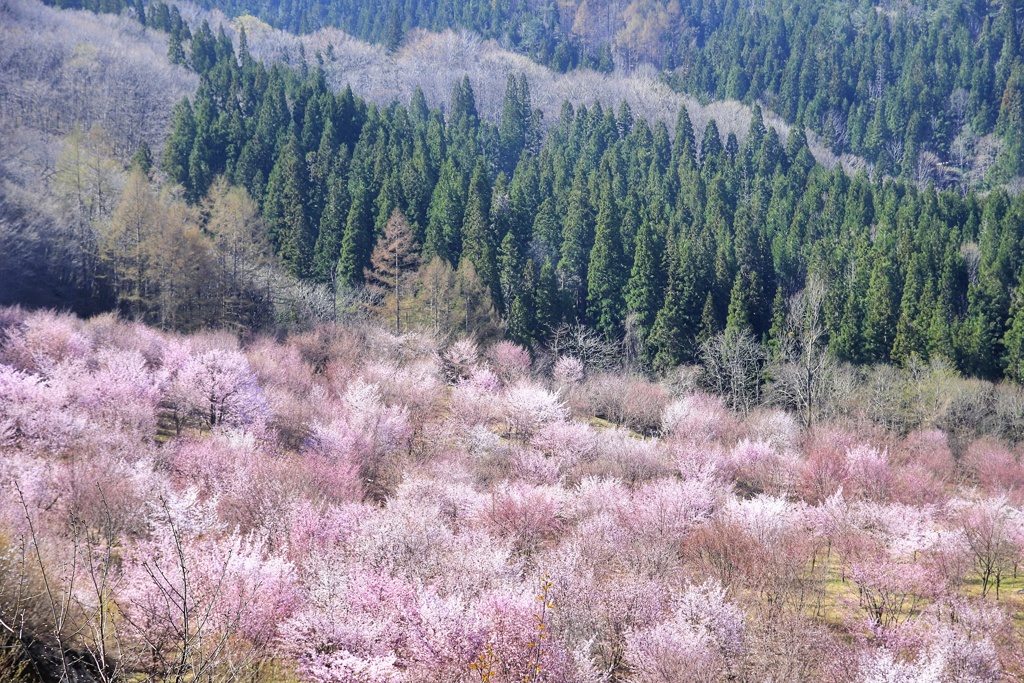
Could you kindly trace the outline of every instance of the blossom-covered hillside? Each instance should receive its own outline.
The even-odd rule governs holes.
[[[58,314],[5,309],[0,312],[0,676],[3,680],[168,681],[587,681],[1002,681],[1024,674],[1020,561],[1024,559],[1023,466],[1012,447],[991,437],[955,444],[939,429],[890,433],[851,419],[805,430],[792,415],[761,407],[741,416],[682,381],[659,383],[591,368],[572,356],[536,358],[507,341],[485,349],[463,340],[441,349],[425,335],[396,336],[373,327],[325,327],[280,341],[215,333],[175,336],[105,316],[85,321]]]

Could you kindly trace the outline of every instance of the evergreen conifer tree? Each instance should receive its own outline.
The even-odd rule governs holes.
[[[649,220],[641,223],[637,237],[633,267],[626,291],[626,301],[628,310],[637,314],[641,330],[644,335],[650,330],[658,311],[663,303],[665,287],[665,275],[662,269],[665,249],[661,232]]]
[[[625,304],[623,293],[626,282],[620,233],[620,226],[618,210],[612,193],[606,189],[602,194],[593,247],[591,251],[588,270],[588,318],[596,328],[610,338],[618,332],[625,317]]]
[[[267,189],[265,213],[270,241],[275,245],[285,267],[293,275],[302,278],[312,275],[313,253],[317,237],[317,230],[310,222],[306,204],[307,196],[307,182],[304,158],[298,139],[293,130],[271,174]]]

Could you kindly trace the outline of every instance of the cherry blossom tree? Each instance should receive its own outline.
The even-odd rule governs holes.
[[[985,499],[972,502],[952,501],[951,506],[963,532],[965,541],[974,559],[974,572],[982,583],[981,594],[983,599],[994,586],[997,601],[1003,577],[1019,563],[1022,551],[1021,540],[1024,536],[1021,532],[1024,519],[1019,511],[1008,505],[1005,497]]]
[[[584,380],[585,374],[583,363],[578,359],[572,356],[561,356],[555,363],[552,372],[552,377],[555,382],[562,386],[571,386],[579,384]]]
[[[665,409],[662,419],[662,432],[668,436],[700,442],[714,441],[722,437],[729,426],[730,420],[725,407],[720,399],[706,394],[699,393],[686,396],[668,405]]]
[[[580,462],[591,460],[596,456],[598,445],[598,434],[588,425],[573,421],[560,421],[547,424],[539,428],[535,433],[530,444],[545,454],[562,462],[564,466],[571,467]]]
[[[245,427],[257,425],[266,419],[268,411],[263,393],[245,357],[240,352],[222,349],[210,350],[188,354],[177,367],[170,366],[166,382],[165,397],[178,414],[193,419],[203,428],[210,429],[220,426]]]
[[[851,572],[852,579],[857,586],[859,603],[870,619],[873,627],[884,629],[894,628],[919,609],[931,592],[931,586],[936,583],[925,567],[912,561],[900,561],[881,554],[853,564]]]
[[[507,389],[503,397],[501,410],[507,427],[508,437],[525,440],[530,438],[536,431],[545,425],[561,421],[567,418],[567,412],[558,395],[528,382],[520,382]]]
[[[471,427],[485,424],[496,416],[500,386],[500,382],[497,376],[487,368],[475,368],[470,375],[457,383],[452,392],[451,403],[451,409],[461,425]]]
[[[861,444],[847,450],[845,468],[844,489],[851,494],[875,500],[886,500],[889,496],[891,488],[891,475],[888,454],[884,451],[865,444]]]
[[[126,621],[126,639],[146,655],[141,667],[151,675],[179,680],[189,677],[219,677],[230,681],[245,678],[276,639],[278,625],[288,617],[299,601],[292,565],[267,554],[261,539],[231,535],[222,539],[206,538],[195,533],[203,527],[192,522],[196,499],[166,502],[155,511],[153,538],[135,545],[125,559],[124,586],[117,601]]]
[[[863,423],[830,424],[823,415],[809,429],[781,410],[757,408],[742,417],[676,379],[662,384],[597,368],[586,377],[569,356],[533,367],[525,350],[507,343],[482,352],[472,341],[455,342],[442,354],[426,335],[393,335],[364,324],[317,328],[288,338],[241,341],[221,332],[174,336],[105,316],[84,323],[60,314],[0,311],[0,602],[0,679],[32,659],[35,646],[6,649],[19,628],[22,642],[43,644],[49,660],[32,662],[44,676],[98,680],[256,680],[283,667],[303,681],[516,682],[789,680],[918,681],[996,683],[1024,665],[1006,584],[1024,558],[1024,524],[1015,483],[1022,468],[1014,448],[991,437],[978,438],[955,460],[947,432],[935,429],[899,434]],[[635,395],[657,410],[624,405]],[[643,426],[657,413],[657,433]]]
[[[21,324],[7,331],[5,342],[0,353],[0,360],[23,370],[35,372],[45,375],[58,365],[65,363],[84,360],[92,350],[92,341],[81,322],[69,315],[46,312],[41,312],[25,318]]]
[[[335,567],[321,567],[313,579],[310,601],[283,625],[282,651],[297,661],[299,674],[313,683],[355,683],[365,681],[385,682],[402,680],[405,663],[402,657],[409,639],[408,616],[414,603],[414,595],[410,588],[398,580],[358,570],[346,572]]]
[[[487,350],[486,356],[496,374],[501,378],[504,384],[511,384],[527,376],[531,368],[532,360],[528,351],[521,346],[507,340],[498,342]]]
[[[478,346],[472,339],[466,338],[454,342],[443,354],[444,367],[447,378],[452,382],[469,377],[472,367],[479,361],[480,353]]]
[[[358,480],[367,498],[381,501],[392,492],[398,481],[396,458],[408,448],[412,432],[407,408],[384,405],[379,387],[359,381],[351,384],[342,397],[341,415],[329,425],[315,425],[306,450],[314,466],[321,467],[340,493],[349,488],[349,483]]]
[[[627,637],[626,659],[637,674],[637,680],[647,683],[667,683],[682,680],[712,683],[721,679],[737,661],[743,647],[744,632],[742,612],[726,600],[724,590],[719,586],[708,583],[688,588],[680,597],[672,618],[648,630],[636,632]]]
[[[562,496],[559,490],[551,487],[535,487],[519,484],[499,488],[492,493],[491,504],[480,512],[486,523],[494,529],[498,535],[512,539],[518,551],[525,554],[533,553],[543,541],[553,538],[560,530],[563,524],[561,509],[563,505]]]

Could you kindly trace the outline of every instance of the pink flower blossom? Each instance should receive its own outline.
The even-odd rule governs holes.
[[[480,355],[478,346],[473,340],[468,338],[455,341],[443,354],[444,369],[449,381],[453,383],[469,377],[473,367],[478,362]]]
[[[520,484],[499,486],[492,494],[491,505],[481,510],[481,516],[484,522],[500,536],[513,539],[518,549],[524,552],[532,552],[545,540],[553,538],[562,528],[563,520],[561,512],[564,503],[561,491],[553,487],[537,487]]]
[[[261,389],[244,356],[236,351],[213,349],[190,355],[177,369],[171,367],[167,381],[166,396],[179,412],[195,419],[200,424],[210,428],[222,425],[239,427],[258,424],[268,417],[267,405]]]
[[[562,421],[567,418],[567,412],[558,395],[533,384],[520,382],[506,390],[502,403],[501,410],[510,436],[528,439],[542,427],[549,424]]]
[[[13,365],[19,369],[49,375],[56,367],[66,363],[82,362],[92,351],[92,341],[80,321],[69,315],[43,311],[28,315],[21,324],[7,330],[7,338],[0,350],[0,361]]]
[[[637,672],[639,681],[665,683],[682,680],[704,682],[717,681],[736,661],[743,647],[744,633],[744,618],[742,612],[725,600],[725,590],[712,583],[706,583],[700,586],[691,586],[679,597],[673,617],[649,630],[635,631],[627,636],[626,658]]]
[[[558,384],[564,386],[573,386],[579,384],[583,381],[585,374],[583,363],[575,357],[571,356],[561,356],[555,363],[552,373],[553,380]]]
[[[549,456],[557,459],[562,462],[564,467],[571,467],[577,463],[592,460],[596,455],[599,438],[594,429],[588,425],[580,422],[570,421],[556,421],[542,426],[535,432],[531,441],[531,445]]]
[[[715,440],[721,437],[727,428],[730,418],[727,410],[719,398],[702,393],[695,393],[677,400],[664,409],[662,421],[662,430],[666,435],[698,442],[706,442]]]
[[[495,344],[487,350],[486,356],[493,369],[506,385],[525,378],[529,373],[532,362],[529,351],[513,342],[504,340]]]

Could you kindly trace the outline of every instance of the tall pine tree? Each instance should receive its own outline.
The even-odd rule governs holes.
[[[594,245],[591,251],[588,270],[588,320],[600,331],[611,339],[620,331],[625,315],[624,291],[626,278],[621,240],[619,215],[615,200],[609,188],[603,191],[597,221]]]

